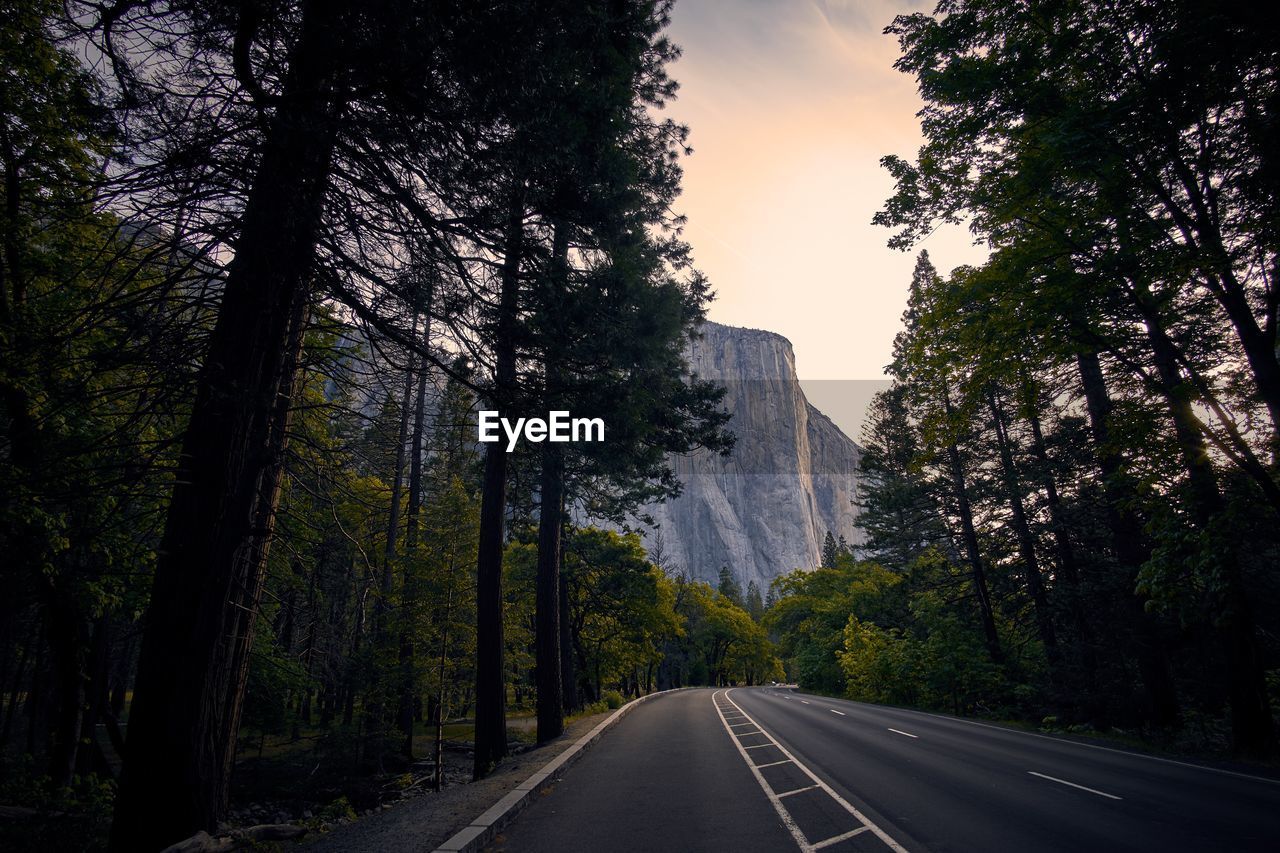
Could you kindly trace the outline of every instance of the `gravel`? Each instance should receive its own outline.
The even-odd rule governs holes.
[[[321,835],[312,837],[301,845],[307,853],[398,853],[402,851],[431,851],[482,814],[506,794],[609,716],[607,712],[577,719],[567,726],[565,734],[550,743],[510,757],[485,779],[475,782],[447,787],[438,794],[430,792],[407,799]]]

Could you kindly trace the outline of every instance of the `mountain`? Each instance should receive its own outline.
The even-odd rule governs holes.
[[[680,497],[644,509],[656,524],[644,532],[650,555],[668,570],[715,583],[721,566],[728,566],[744,589],[753,579],[764,591],[775,577],[795,569],[819,566],[822,541],[828,531],[855,543],[855,488],[861,449],[830,420],[807,401],[797,379],[793,349],[788,339],[770,332],[706,322],[687,355],[694,374],[726,386],[724,405],[732,416],[729,426],[738,440],[729,458],[703,452],[672,458],[671,464],[685,487]]]

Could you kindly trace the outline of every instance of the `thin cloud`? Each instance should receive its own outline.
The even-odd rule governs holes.
[[[914,81],[894,70],[897,43],[881,31],[895,15],[927,8],[923,3],[797,0],[680,0],[674,11],[672,38],[684,48],[684,58],[671,69],[683,86],[670,114],[690,125],[695,155],[687,161],[682,211],[690,216],[685,235],[719,295],[710,312],[716,321],[777,331],[792,340],[803,379],[857,379],[882,377],[904,304],[914,257],[886,248],[889,232],[869,223],[894,187],[877,162],[885,154],[913,155],[921,142],[916,114],[920,107]],[[932,236],[926,244],[940,269],[981,261],[985,253],[971,246],[968,232],[949,227]]]

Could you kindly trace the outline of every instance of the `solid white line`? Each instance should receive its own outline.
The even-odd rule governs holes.
[[[791,763],[790,759],[783,759],[783,760],[771,762],[763,764],[759,764],[755,765],[757,768],[762,769],[789,763]]]
[[[840,795],[778,742],[761,726],[761,730],[773,741],[773,745],[786,757],[792,760],[797,767],[843,808],[862,823],[895,853],[907,853],[906,849]],[[742,711],[730,695],[734,687],[725,692],[725,699]],[[763,776],[753,769],[763,783]],[[776,806],[781,807],[780,801]]]
[[[520,806],[530,801],[541,788],[541,783],[534,780],[544,780],[553,773],[562,772],[581,756],[583,752],[603,734],[641,704],[659,697],[692,688],[675,688],[639,697],[616,710],[557,756],[543,765],[480,816],[433,849],[433,853],[464,850],[487,832],[495,831],[510,821]]]
[[[842,716],[847,716],[844,712],[834,709],[829,709],[831,712]]]
[[[918,740],[918,735],[913,734],[893,728],[888,728],[889,731],[912,738],[917,738]]]
[[[749,726],[755,726],[755,724],[750,722],[745,723],[731,724],[731,728],[735,728]]]
[[[754,749],[765,748],[777,745],[773,743],[766,743],[762,744],[747,746],[742,748],[749,750]]]
[[[1055,777],[1044,774],[1034,771],[1028,771],[1029,774],[1038,777],[1082,790],[1114,800],[1121,800],[1121,797]]]
[[[802,853],[809,853],[812,849],[808,843],[806,838],[789,813],[767,783],[760,771],[751,761],[747,755],[744,747],[735,738],[731,737],[732,741],[738,749],[743,760],[750,768],[757,781],[775,809],[783,823],[797,844]],[[721,713],[722,723],[726,726],[726,731],[732,734]],[[713,702],[715,697],[718,693],[713,695]]]
[[[813,845],[813,849],[816,850],[845,841],[862,833],[871,829],[867,825],[859,828],[818,842]]]
[[[808,791],[814,790],[819,787],[816,785],[809,785],[777,794],[778,798],[780,799],[788,797]]]
[[[1048,740],[1056,743],[1113,753],[1124,756],[1152,761],[1221,774],[1280,786],[1280,779],[1271,778],[1142,753],[1094,744],[1080,742],[1034,732],[1030,732],[936,713],[872,705],[885,710],[889,710],[932,717],[946,721],[968,724],[1011,734],[1021,735]]]

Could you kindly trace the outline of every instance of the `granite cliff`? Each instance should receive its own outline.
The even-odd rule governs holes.
[[[703,452],[671,459],[673,468],[685,486],[680,497],[644,510],[656,523],[644,535],[652,556],[669,570],[714,583],[722,566],[728,566],[744,588],[753,579],[765,592],[773,578],[797,568],[818,566],[822,541],[828,531],[856,542],[854,498],[860,448],[806,399],[797,380],[793,348],[787,339],[771,332],[706,323],[690,349],[688,362],[696,375],[725,385],[724,407],[733,415],[729,427],[737,436],[737,444],[729,458]]]

